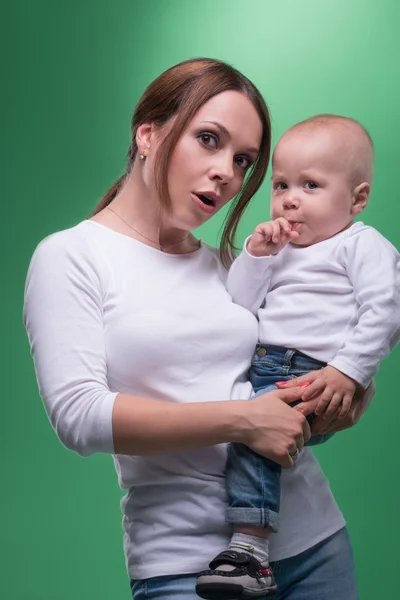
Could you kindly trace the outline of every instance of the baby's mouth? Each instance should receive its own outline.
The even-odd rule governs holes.
[[[301,222],[294,221],[288,220],[289,224],[291,225],[292,231],[296,231],[301,224]]]

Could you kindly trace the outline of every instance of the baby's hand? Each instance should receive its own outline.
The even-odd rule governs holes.
[[[352,379],[335,368],[329,365],[318,372],[314,371],[315,379],[302,395],[302,400],[307,401],[319,397],[319,400],[314,411],[316,415],[323,415],[327,418],[337,414],[337,418],[344,419],[347,415],[352,403],[352,399],[358,384]]]
[[[291,241],[297,238],[299,234],[293,230],[289,222],[285,218],[281,217],[272,221],[261,223],[255,229],[247,245],[247,251],[252,255],[257,257],[275,255]]]

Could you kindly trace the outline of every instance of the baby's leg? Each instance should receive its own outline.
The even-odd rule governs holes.
[[[204,598],[221,598],[221,594],[231,598],[268,597],[276,592],[276,586],[268,558],[269,537],[277,528],[280,499],[280,484],[281,466],[261,456],[242,444],[230,444],[228,452],[226,479],[229,506],[227,512],[227,521],[234,524],[234,533],[228,550],[219,554],[210,564],[210,570],[203,572],[198,576],[197,593]],[[258,391],[257,396],[277,388],[274,385]]]

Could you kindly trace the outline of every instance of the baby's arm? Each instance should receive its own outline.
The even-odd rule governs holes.
[[[378,370],[379,362],[388,355],[400,339],[400,255],[394,247],[373,228],[366,227],[349,236],[344,245],[342,258],[349,278],[353,286],[355,299],[358,307],[357,323],[346,339],[342,347],[326,368],[317,373],[312,384],[303,394],[303,401],[321,395],[315,413],[329,416],[339,409],[338,417],[344,418],[348,411],[357,383],[366,388]]]
[[[234,302],[246,308],[255,314],[262,304],[264,300],[269,287],[272,269],[273,256],[286,246],[288,242],[298,237],[298,233],[292,230],[291,226],[286,219],[280,218],[275,220],[259,224],[255,229],[253,233],[246,241],[243,251],[230,268],[227,280],[227,290],[231,295]]]

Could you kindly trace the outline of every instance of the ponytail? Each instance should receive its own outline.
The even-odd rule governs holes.
[[[125,179],[126,175],[124,174],[116,181],[106,193],[90,215],[90,217],[94,216],[108,206],[116,196],[122,187]]]

